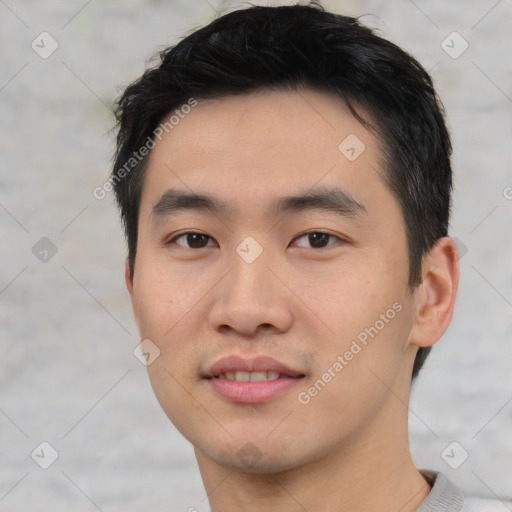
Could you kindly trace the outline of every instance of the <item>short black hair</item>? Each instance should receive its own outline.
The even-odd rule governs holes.
[[[176,109],[194,100],[225,97],[269,89],[297,90],[301,88],[311,88],[336,95],[348,106],[355,117],[377,136],[382,155],[383,178],[400,203],[405,220],[409,257],[409,287],[411,291],[420,284],[422,259],[438,239],[447,235],[451,205],[452,173],[450,159],[452,148],[444,117],[444,110],[429,75],[413,57],[354,18],[327,12],[315,2],[309,4],[274,7],[252,6],[225,14],[159,53],[160,62],[127,87],[117,101],[115,111],[118,129],[116,151],[111,179],[127,237],[129,266],[133,276],[136,256],[138,218],[143,178],[147,161],[147,150],[140,156],[139,150],[153,142],[158,125]],[[418,349],[413,369],[413,379],[418,373],[432,347]]]

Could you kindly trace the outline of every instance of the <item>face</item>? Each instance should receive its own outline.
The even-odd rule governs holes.
[[[397,401],[388,388],[407,392],[415,350],[409,343],[415,313],[414,294],[408,294],[408,258],[404,219],[399,204],[382,180],[380,155],[376,139],[357,122],[338,98],[309,90],[299,92],[267,92],[200,103],[152,149],[143,185],[134,276],[126,276],[141,339],[150,339],[161,353],[148,368],[151,383],[165,414],[202,455],[226,467],[269,472],[292,468],[350,447],[361,437],[390,426],[383,423]]]

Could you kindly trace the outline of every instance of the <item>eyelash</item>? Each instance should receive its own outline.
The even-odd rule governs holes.
[[[207,236],[211,241],[212,237],[201,232],[190,231],[186,231],[177,235],[165,242],[165,246],[169,246],[178,239],[185,236],[193,234]],[[334,238],[341,242],[345,242],[342,238],[327,232],[314,230],[302,234],[293,239],[296,240],[312,234],[320,234],[329,236],[330,238]],[[180,247],[184,249],[188,249],[196,251],[206,248],[207,246],[195,249],[181,246],[182,245],[176,244]],[[318,248],[310,247],[315,250],[326,249],[336,244],[330,244],[324,247]]]

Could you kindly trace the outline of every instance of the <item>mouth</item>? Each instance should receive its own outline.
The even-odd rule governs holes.
[[[274,371],[257,371],[253,372],[241,371],[229,371],[231,372],[221,373],[214,377],[220,379],[224,379],[232,381],[243,382],[253,382],[270,381],[278,379],[281,377],[287,377]]]
[[[231,402],[248,403],[260,403],[268,401],[298,385],[305,376],[305,374],[293,369],[276,359],[265,356],[247,359],[239,356],[228,356],[217,361],[203,377],[208,383],[216,394]]]

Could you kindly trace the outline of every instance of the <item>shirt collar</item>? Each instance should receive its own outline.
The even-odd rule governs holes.
[[[430,493],[420,505],[415,512],[461,512],[464,504],[465,498],[459,489],[445,477],[443,473],[429,470],[419,470],[424,477],[432,486]]]

